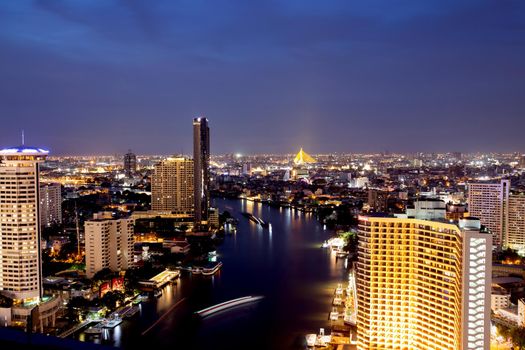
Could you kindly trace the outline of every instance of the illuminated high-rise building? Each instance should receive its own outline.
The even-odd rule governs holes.
[[[493,245],[506,245],[506,239],[508,227],[507,217],[508,209],[508,204],[510,188],[510,180],[502,180],[497,183],[468,183],[468,207],[470,216],[480,219],[481,223],[493,233]]]
[[[357,292],[358,306],[357,314],[358,350],[396,349],[417,350],[488,350],[490,341],[491,248],[493,239],[489,233],[482,232],[479,220],[461,220],[458,225],[445,222],[403,218],[360,216],[359,221],[359,241],[357,271]]]
[[[209,184],[210,140],[209,128],[207,119],[203,117],[199,117],[193,119],[193,137],[194,173],[194,210],[195,230],[206,230],[208,226],[209,192]]]
[[[44,161],[48,154],[47,150],[40,148],[23,146],[0,150],[0,288],[0,292],[18,301],[39,300],[42,296],[41,251],[41,236],[39,186],[39,164]]]
[[[513,194],[510,194],[508,208],[508,226],[506,244],[507,247],[518,250],[523,253],[525,250],[525,193],[517,193]]]
[[[137,159],[136,155],[129,150],[127,154],[124,155],[124,171],[126,178],[130,178],[134,176],[137,170]]]
[[[48,227],[53,225],[62,223],[62,206],[61,183],[44,183],[40,185],[40,211],[41,225],[44,227]]]
[[[152,210],[166,212],[189,213],[193,212],[194,200],[194,161],[190,159],[181,157],[169,158],[155,165],[151,179],[151,187],[152,193],[151,206]]]

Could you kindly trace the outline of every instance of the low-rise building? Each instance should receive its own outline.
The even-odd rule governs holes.
[[[495,311],[499,309],[505,309],[510,307],[510,300],[511,294],[504,289],[504,288],[497,286],[492,286],[491,297],[491,308],[494,312]]]

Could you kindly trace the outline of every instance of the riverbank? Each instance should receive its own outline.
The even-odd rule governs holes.
[[[98,340],[77,335],[79,339],[130,349],[138,346],[163,348],[175,348],[190,344],[192,349],[228,349],[239,348],[262,349],[303,349],[305,345],[304,335],[323,327],[328,328],[330,324],[326,312],[331,309],[333,291],[345,276],[344,260],[333,258],[328,250],[320,248],[323,242],[332,236],[332,231],[327,230],[310,214],[283,208],[276,208],[243,200],[214,199],[213,205],[219,208],[221,212],[228,210],[238,222],[237,233],[227,234],[217,248],[217,259],[224,265],[214,276],[195,275],[184,271],[176,284],[169,284],[165,286],[161,297],[141,304],[139,314],[131,320],[125,320]],[[219,303],[248,295],[260,295],[265,297],[260,303],[244,308],[232,310],[213,318],[202,320],[195,317],[194,312]],[[242,216],[241,212],[247,212],[271,224],[271,228],[264,228]],[[162,319],[143,336],[140,335],[164,315]],[[176,308],[171,308],[184,299]]]

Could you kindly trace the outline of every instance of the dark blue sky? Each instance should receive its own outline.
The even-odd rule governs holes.
[[[5,1],[0,2],[0,146],[19,144],[19,130],[25,128],[27,142],[49,147],[54,154],[83,154],[124,152],[130,147],[139,154],[189,152],[191,148],[191,120],[194,115],[206,115],[210,121],[213,153],[234,152],[293,152],[301,145],[310,153],[334,151],[353,152],[378,151],[525,151],[525,0],[439,0],[411,1],[377,0],[350,1],[264,0],[207,1],[193,0],[121,0]]]

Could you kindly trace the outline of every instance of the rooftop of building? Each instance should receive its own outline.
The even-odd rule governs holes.
[[[418,198],[413,202],[445,202],[442,199],[434,197],[423,196]]]
[[[478,230],[484,233],[490,233],[487,228],[483,226],[478,218],[470,217],[458,220],[455,220],[443,218],[427,218],[423,219],[412,217],[397,217],[392,213],[385,213],[380,212],[376,213],[368,213],[365,215],[359,215],[359,221],[362,218],[388,218],[404,220],[409,220],[407,219],[415,220],[433,222],[444,224],[450,224],[458,226],[460,229],[468,231],[471,230]]]
[[[491,290],[491,294],[496,295],[510,295],[510,292],[509,292],[504,288],[500,286],[497,284],[492,284]]]
[[[42,148],[23,145],[16,147],[11,147],[5,148],[0,150],[0,156],[24,155],[47,155],[49,154],[49,150]]]

